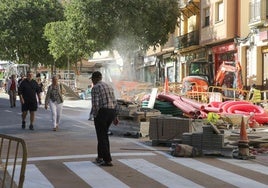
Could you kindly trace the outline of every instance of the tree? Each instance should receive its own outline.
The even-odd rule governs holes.
[[[63,63],[61,61],[67,58],[68,65],[76,65],[76,63],[84,58],[88,58],[92,53],[96,51],[95,45],[95,41],[90,38],[86,34],[88,31],[83,28],[77,13],[76,14],[76,9],[69,8],[69,16],[65,12],[66,21],[61,21],[53,22],[46,24],[44,35],[49,43],[49,48],[50,54],[52,54],[55,60],[58,67],[62,67]],[[72,1],[71,5],[67,0],[64,4],[68,6],[66,7],[71,7],[72,4],[74,4],[81,1]],[[68,16],[77,18],[75,22],[71,22],[68,18]]]
[[[27,63],[35,67],[38,63],[45,64],[50,64],[54,62],[53,57],[49,54],[48,47],[48,42],[43,36],[44,28],[47,23],[63,19],[63,8],[58,0],[41,0],[43,1],[35,0],[0,0],[0,59],[5,60],[15,61],[19,63]]]
[[[68,63],[74,64],[82,58],[84,57],[87,58],[90,54],[90,52],[94,52],[90,49],[94,46],[94,41],[89,40],[85,38],[79,36],[75,26],[66,21],[57,21],[59,22],[54,22],[48,23],[45,27],[44,35],[47,40],[49,41],[49,45],[48,45],[50,53],[54,58],[57,63],[57,67],[62,67],[63,63],[62,65],[61,59],[68,59]]]
[[[71,1],[66,8],[65,14],[67,21],[78,27],[77,28],[81,38],[95,41],[95,45],[93,49],[97,50],[112,49],[116,49],[120,54],[124,60],[124,66],[129,66],[129,59],[131,52],[139,50],[147,50],[149,46],[163,45],[167,42],[169,33],[174,32],[179,12],[178,11],[178,0],[95,0],[79,0],[77,1]]]

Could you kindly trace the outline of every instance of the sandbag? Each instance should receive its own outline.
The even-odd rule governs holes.
[[[173,144],[172,147],[171,155],[177,157],[194,157],[198,155],[198,153],[197,149],[191,146],[184,144]]]

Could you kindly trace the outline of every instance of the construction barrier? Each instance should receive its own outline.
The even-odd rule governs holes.
[[[181,93],[182,87],[182,83],[180,82],[165,82],[165,84],[159,86],[158,89],[159,92],[164,92],[165,88],[166,85],[166,89],[168,86],[168,90],[165,92],[179,93],[177,94]]]
[[[210,92],[218,92],[222,93],[223,99],[224,101],[229,100],[248,100],[249,98],[249,91],[247,90],[243,90],[234,88],[230,88],[215,86],[210,86],[209,89]]]
[[[13,188],[15,187],[22,188],[24,183],[26,166],[27,162],[27,148],[24,140],[20,138],[15,137],[2,134],[0,134],[0,141],[1,139],[0,146],[0,187],[5,188],[9,188],[7,187]]]
[[[178,94],[183,95],[189,98],[194,99],[200,102],[207,103],[211,102],[212,101],[223,101],[232,100],[236,101],[237,100],[241,100],[250,101],[250,94],[251,94],[249,90],[244,90],[233,88],[229,88],[217,86],[211,86],[209,87],[207,92],[203,91],[205,90],[204,86],[199,86],[195,83],[192,85],[194,85],[191,91],[183,91],[182,83],[178,82],[174,82],[172,83],[168,83],[168,92],[174,93]],[[268,107],[268,90],[259,91],[261,92],[261,99],[260,103],[264,104],[263,105]],[[158,89],[160,92],[164,90],[162,85]]]

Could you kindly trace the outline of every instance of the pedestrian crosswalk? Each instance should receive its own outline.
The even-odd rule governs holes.
[[[259,188],[264,188],[268,186],[268,185],[267,185],[260,183],[248,178],[246,178],[237,174],[212,166],[193,159],[188,158],[176,159],[171,159],[176,163],[189,167],[189,166],[197,171],[204,173],[212,177],[217,178],[228,183],[238,187],[253,187],[255,186]]]
[[[168,187],[176,187],[179,185],[182,187],[194,187],[199,188],[197,187],[202,187],[193,182],[167,170],[149,162],[143,159],[123,159],[119,161],[132,168],[136,170],[144,175],[149,177]]]
[[[250,187],[256,187],[260,188],[264,187],[268,187],[268,166],[263,165],[251,160],[240,160],[224,158],[213,158],[204,160],[197,158],[176,158],[174,157],[164,158],[160,161],[150,158],[155,157],[155,153],[139,153],[142,155],[136,155],[133,152],[130,156],[124,155],[114,157],[114,167],[101,167],[92,162],[94,158],[92,160],[86,159],[78,160],[78,157],[71,160],[67,157],[68,160],[60,160],[56,162],[62,163],[66,170],[70,171],[73,176],[83,181],[88,187],[101,188],[149,187],[150,183],[154,182],[161,187],[181,187],[185,188],[189,187],[193,188],[204,187],[209,187],[208,180],[199,177],[200,174],[213,180],[213,187],[224,187],[223,184],[227,187],[241,187],[245,188]],[[39,168],[34,159],[27,164],[24,184],[24,188],[45,188],[62,187],[58,185],[54,186],[52,181],[48,178],[42,170],[44,168]],[[148,181],[148,185],[141,186],[139,182],[141,178],[145,178],[144,182]],[[18,182],[18,176],[19,170],[16,170],[15,177],[15,182]],[[126,173],[123,179],[121,173]],[[254,173],[254,177],[249,175]],[[190,171],[190,175],[186,173]],[[140,177],[136,179],[136,181],[134,177]],[[134,178],[136,182],[132,182]]]

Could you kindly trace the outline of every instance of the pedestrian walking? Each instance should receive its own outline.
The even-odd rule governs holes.
[[[16,107],[16,102],[18,87],[18,83],[16,79],[16,75],[12,74],[14,75],[11,75],[11,79],[8,81],[7,86],[7,91],[9,95],[10,105],[11,108]]]
[[[110,126],[112,122],[118,123],[117,114],[117,105],[115,97],[113,88],[106,83],[102,81],[102,74],[98,71],[92,73],[92,77],[93,87],[91,91],[92,99],[92,113],[94,117],[94,123],[97,136],[97,140],[98,142],[97,147],[97,151],[98,155],[95,161],[98,165],[103,166],[114,166],[111,162],[112,160],[110,152],[110,145],[109,141],[108,132]]]
[[[18,88],[20,84],[25,78],[26,78],[24,74],[22,72],[18,81]]]
[[[42,99],[44,92],[44,86],[42,82],[41,77],[37,77],[36,80],[38,84],[40,91],[40,95]]]
[[[48,104],[49,106],[51,111],[51,115],[53,127],[53,131],[57,131],[58,130],[62,112],[63,104],[64,98],[63,100],[63,95],[64,95],[66,91],[61,83],[58,82],[58,76],[54,75],[52,78],[52,84],[49,86],[48,87],[45,99],[45,109],[48,109]]]
[[[33,78],[33,72],[31,71],[27,71],[27,78],[22,81],[21,82],[18,89],[18,94],[20,98],[22,114],[22,128],[25,129],[26,122],[25,121],[27,116],[28,110],[30,113],[30,123],[29,128],[30,130],[34,130],[34,126],[33,125],[35,118],[35,111],[36,113],[38,107],[38,103],[41,104],[41,100],[40,91],[39,87],[37,83]],[[38,101],[37,102],[37,97],[38,99]]]

